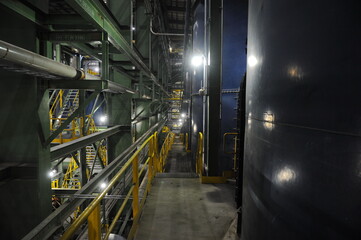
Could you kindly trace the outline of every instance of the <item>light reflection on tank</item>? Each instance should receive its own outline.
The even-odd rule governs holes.
[[[285,166],[285,167],[278,171],[276,177],[276,182],[280,184],[282,183],[286,183],[294,181],[296,177],[296,172],[291,168],[287,166]]]
[[[304,73],[300,67],[296,65],[293,65],[288,67],[287,72],[288,76],[292,78],[293,79],[297,80],[301,80],[303,78],[304,74]]]
[[[263,124],[266,129],[271,130],[274,128],[274,124],[275,118],[273,113],[267,112],[265,113],[264,114],[264,119],[263,117],[264,122]]]

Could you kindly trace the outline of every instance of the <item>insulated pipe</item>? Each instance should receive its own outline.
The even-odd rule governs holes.
[[[75,80],[84,79],[85,73],[81,70],[76,69],[72,67],[58,62],[27,50],[13,45],[6,42],[0,40],[0,60],[5,60],[12,63],[25,68],[41,72],[45,72],[60,77],[73,79]]]

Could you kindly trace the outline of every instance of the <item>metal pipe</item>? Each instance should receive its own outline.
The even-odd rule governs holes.
[[[65,78],[76,79],[74,80],[84,79],[85,73],[81,70],[76,69],[72,67],[58,62],[27,50],[16,46],[6,42],[0,40],[0,60],[4,60],[15,64],[28,69],[34,70],[38,72],[44,72],[60,77]]]
[[[184,34],[168,33],[157,33],[153,31],[152,26],[152,18],[150,21],[150,32],[155,35],[160,36],[184,36]]]

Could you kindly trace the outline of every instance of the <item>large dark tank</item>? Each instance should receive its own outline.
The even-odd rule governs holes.
[[[246,116],[242,216],[242,240],[280,240],[329,239],[361,239],[361,35],[361,4],[357,1],[315,0],[311,1],[251,0],[249,4],[248,62],[246,96]]]

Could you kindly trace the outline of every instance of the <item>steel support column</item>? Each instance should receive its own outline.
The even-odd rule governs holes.
[[[207,59],[206,68],[207,93],[205,102],[207,110],[206,113],[206,144],[205,148],[208,176],[212,176],[219,175],[218,168],[218,154],[220,142],[220,107],[221,75],[222,53],[221,48],[222,38],[222,10],[223,0],[214,0],[212,1],[208,1],[209,18],[206,24],[209,39],[207,53],[209,53],[209,59]]]

